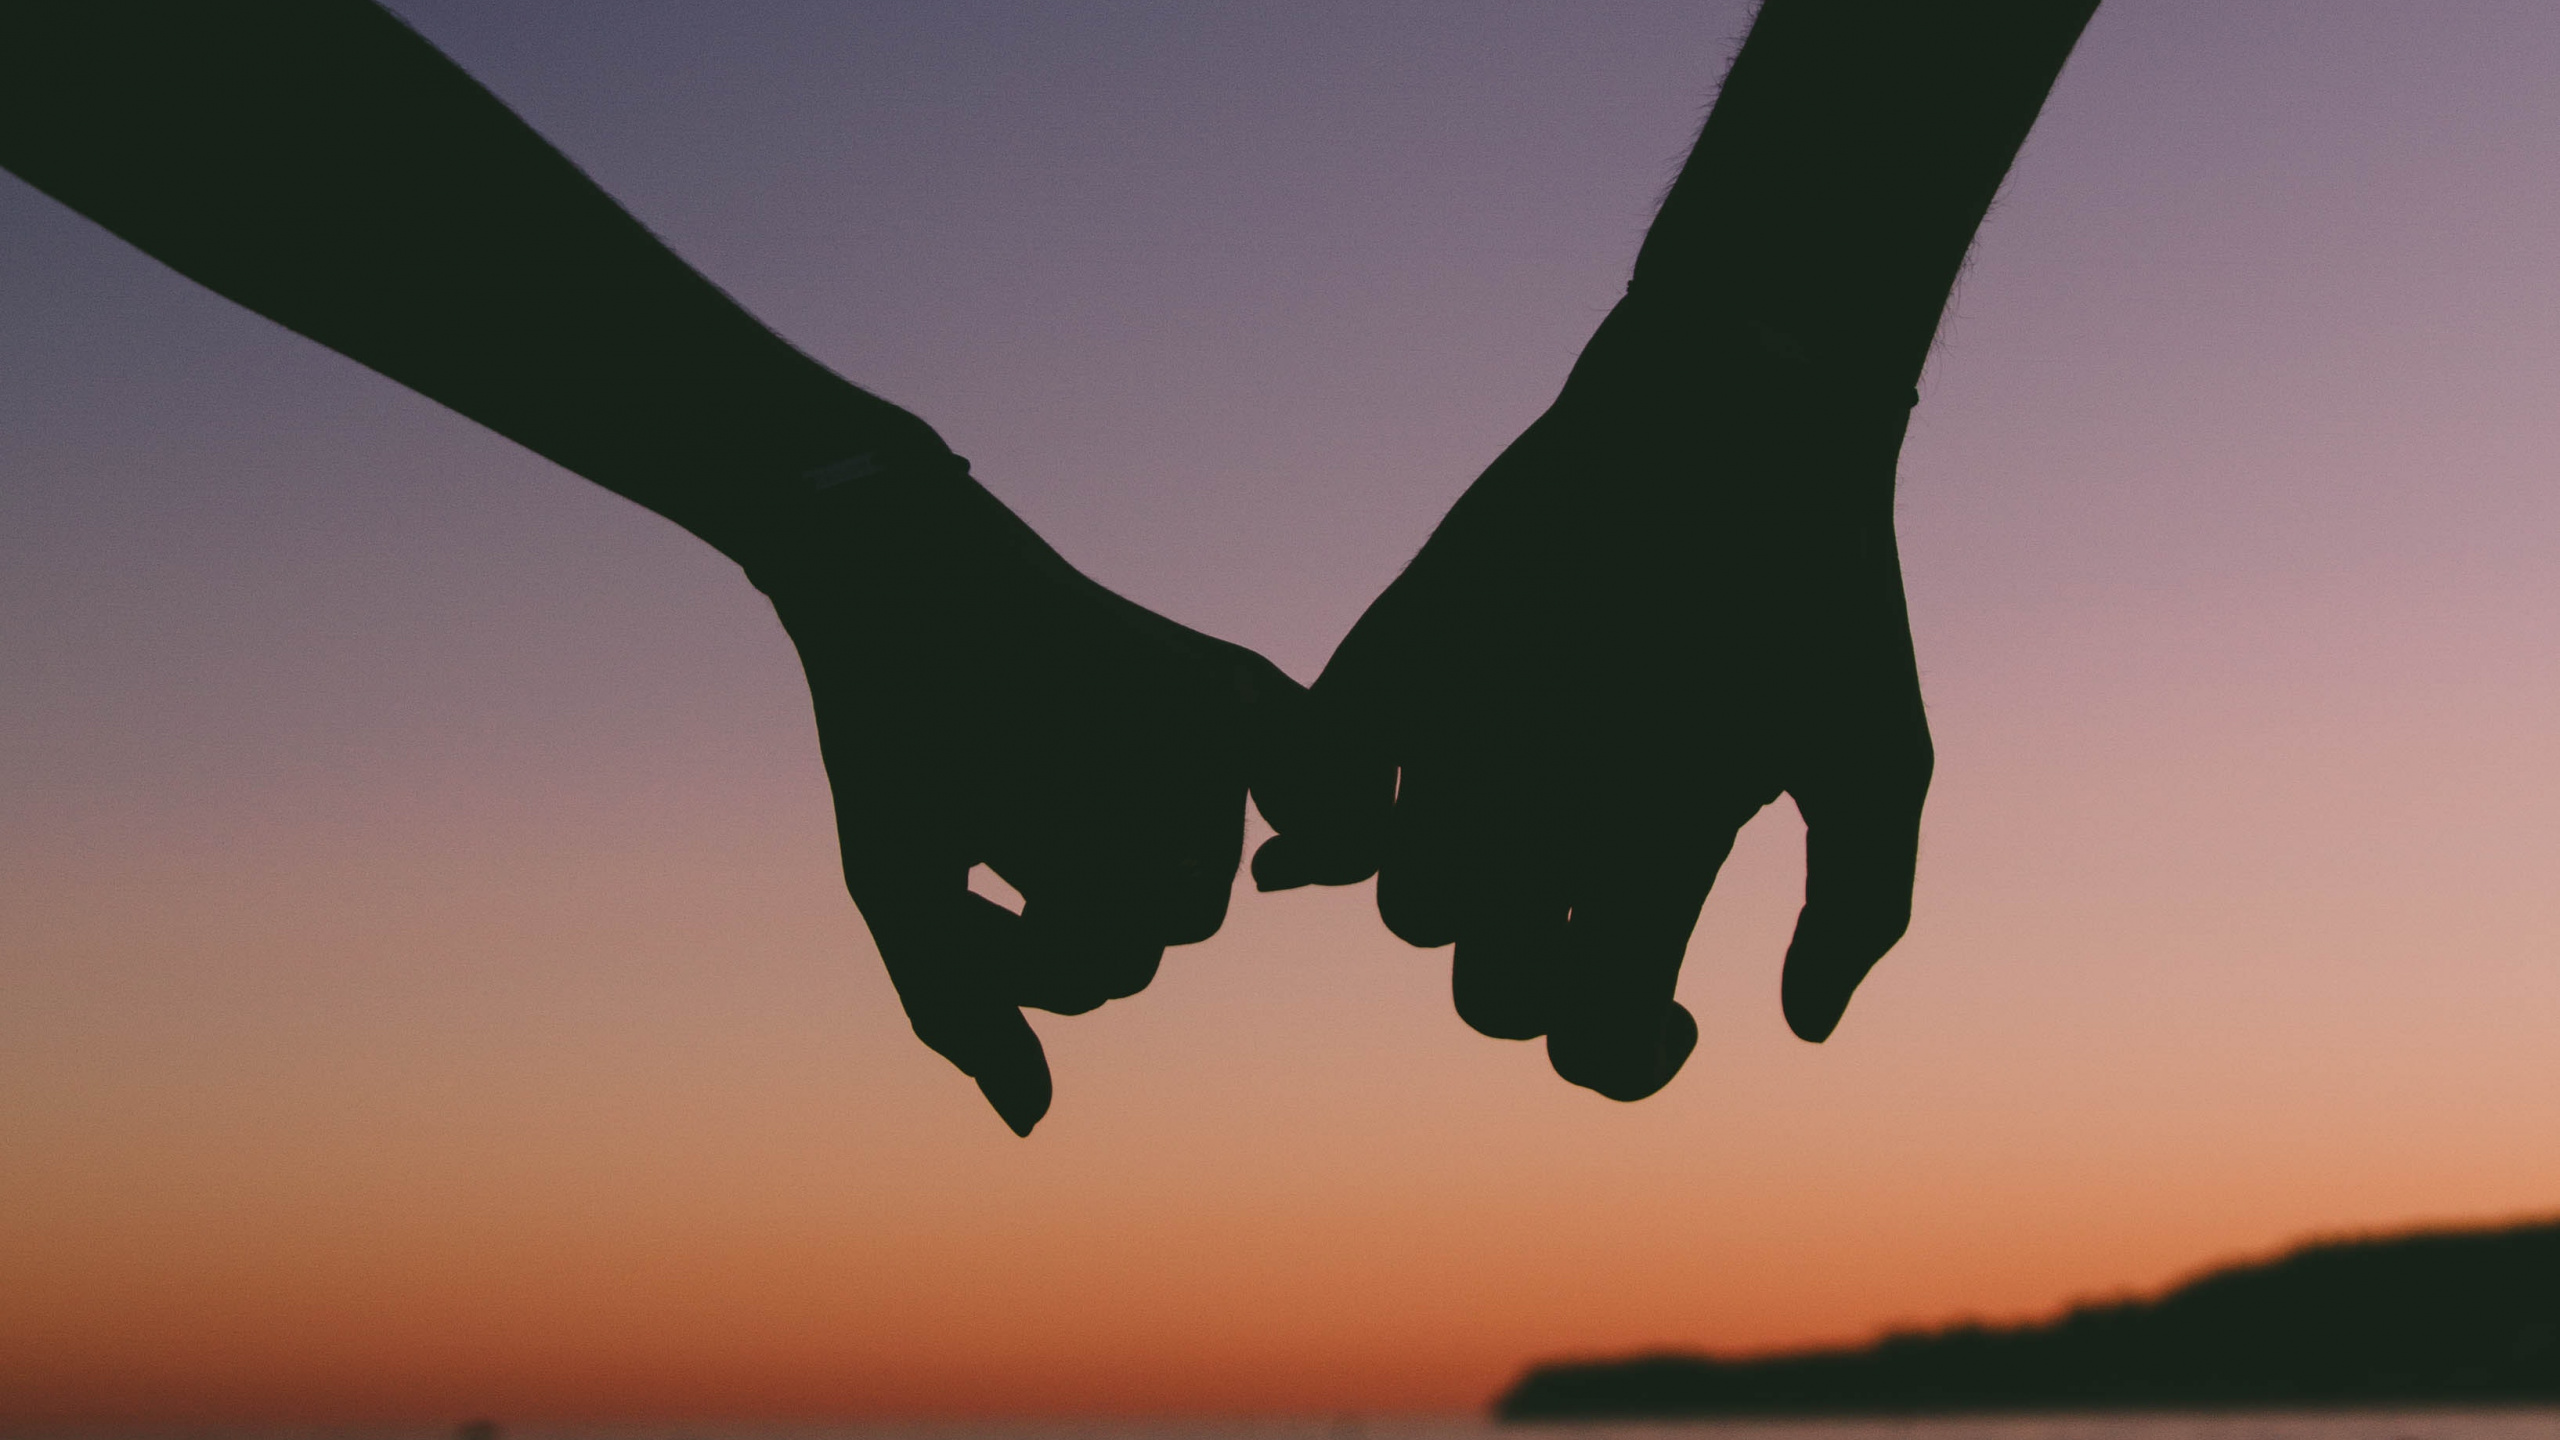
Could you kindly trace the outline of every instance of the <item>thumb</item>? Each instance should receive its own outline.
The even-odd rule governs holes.
[[[1795,787],[1796,802],[1807,823],[1806,897],[1786,959],[1782,981],[1782,1007],[1791,1029],[1802,1039],[1819,1043],[1835,1031],[1858,985],[1907,930],[1911,916],[1921,812],[1929,777],[1925,735],[1916,766],[1903,766],[1898,774],[1870,772],[1850,782]]]

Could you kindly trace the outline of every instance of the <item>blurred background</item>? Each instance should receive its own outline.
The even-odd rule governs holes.
[[[182,281],[11,178],[0,177],[0,1422],[615,1421],[1462,1411],[1482,1405],[1529,1359],[1663,1345],[1759,1350],[2143,1288],[2307,1234],[2560,1209],[2560,762],[2560,265],[2560,12],[2540,4],[2120,2],[2100,12],[1987,225],[1922,389],[1899,502],[1915,622],[1940,753],[1914,926],[1825,1047],[1792,1040],[1777,1013],[1778,961],[1800,892],[1800,824],[1784,801],[1749,829],[1706,911],[1681,985],[1704,1039],[1668,1092],[1630,1108],[1557,1082],[1538,1048],[1479,1039],[1448,1010],[1445,955],[1395,943],[1361,889],[1254,896],[1138,999],[1042,1029],[1058,1104],[1026,1142],[909,1034],[841,882],[807,700],[786,638],[732,566],[667,524]],[[1748,17],[1741,4],[673,4],[399,0],[396,7],[715,280],[813,355],[933,421],[995,490],[1100,580],[1308,678],[1472,476],[1542,407],[1611,301]]]

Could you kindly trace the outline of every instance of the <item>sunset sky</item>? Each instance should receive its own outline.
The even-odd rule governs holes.
[[[1902,543],[1939,756],[1913,929],[1823,1047],[1787,1034],[1776,980],[1801,883],[1800,824],[1784,802],[1752,824],[1707,909],[1681,987],[1703,1040],[1667,1092],[1627,1107],[1558,1082],[1538,1048],[1477,1038],[1449,1010],[1446,962],[1380,930],[1366,888],[1254,896],[1139,997],[1074,1020],[1040,1015],[1058,1101],[1027,1142],[909,1033],[841,881],[805,687],[770,608],[727,561],[670,525],[187,283],[0,174],[0,1423],[759,1419],[1473,1410],[1532,1359],[1660,1346],[1767,1349],[2148,1287],[2312,1233],[2560,1211],[2560,6],[2112,0],[2090,28],[1984,231],[1925,382],[1902,467]],[[733,295],[817,358],[933,421],[997,493],[1103,582],[1307,678],[1467,483],[1545,403],[1618,287],[1748,14],[1741,4],[580,4],[403,0],[395,7]]]

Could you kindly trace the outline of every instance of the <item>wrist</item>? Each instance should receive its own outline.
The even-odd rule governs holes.
[[[1857,411],[1906,412],[1917,404],[1918,356],[1904,357],[1898,348],[1752,298],[1714,301],[1684,287],[1647,282],[1635,279],[1587,346],[1568,385],[1599,383],[1622,389],[1706,385],[1721,393],[1763,401],[1783,397]]]
[[[926,494],[968,484],[969,465],[921,418],[828,374],[822,386],[777,386],[776,403],[741,407],[742,412],[699,426],[707,443],[677,443],[668,458],[700,478],[684,484],[694,499],[690,514],[670,516],[739,565],[761,591],[801,587],[823,574],[842,571],[852,559],[847,541],[874,530],[894,529],[896,513],[917,510]]]
[[[1587,346],[1551,416],[1570,444],[1588,448],[1634,446],[1605,488],[1652,511],[1671,529],[1723,527],[1742,519],[1751,533],[1889,527],[1899,451],[1916,396],[1909,383],[1813,350],[1796,335],[1742,311],[1665,303],[1639,291],[1623,299]]]
[[[927,536],[952,530],[980,490],[970,475],[968,460],[952,452],[923,422],[900,413],[910,423],[801,453],[825,457],[765,469],[742,480],[708,540],[741,567],[755,586],[776,599],[817,589],[836,591],[883,568],[914,561]]]

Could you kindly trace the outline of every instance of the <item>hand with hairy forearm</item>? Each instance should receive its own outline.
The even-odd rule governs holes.
[[[1333,656],[1276,780],[1255,793],[1279,833],[1254,861],[1265,889],[1377,877],[1381,918],[1413,945],[1454,945],[1453,993],[1461,1017],[1490,1036],[1545,1039],[1562,1076],[1621,1100],[1649,1095],[1677,1073],[1698,1033],[1672,989],[1702,904],[1740,826],[1783,791],[1807,821],[1807,892],[1780,986],[1787,1021],[1808,1041],[1830,1035],[1858,982],[1908,927],[1922,802],[1933,767],[1892,528],[1895,464],[1919,370],[1971,239],[2095,0],[1768,0],[1642,250],[1627,295],[1594,335],[1558,399],[1478,480]]]
[[[842,380],[782,341],[675,256],[492,96],[387,12],[355,0],[255,4],[20,3],[0,12],[0,164],[187,276],[428,396],[684,526],[738,561],[772,600],[806,664],[851,887],[919,1035],[975,1079],[1010,1126],[1027,1134],[1051,1099],[1046,1061],[1018,1006],[1078,1012],[1145,986],[1165,946],[1202,940],[1220,925],[1240,852],[1250,737],[1261,716],[1297,688],[1260,657],[1157,617],[1080,575],[977,483],[928,424]],[[968,892],[966,872],[983,861],[1027,896],[1019,917]]]

